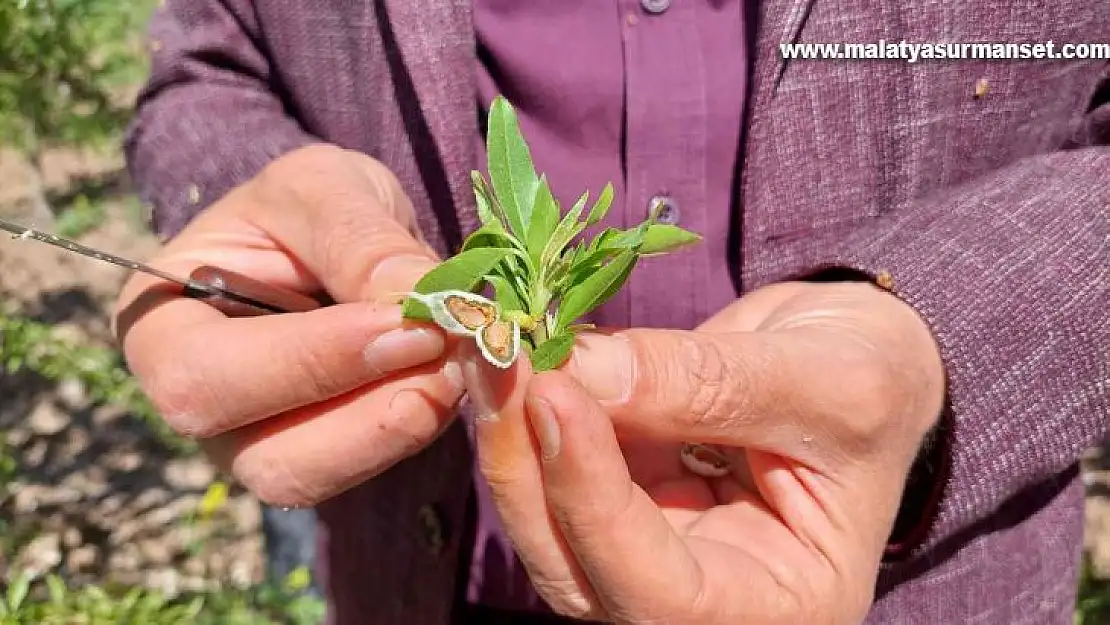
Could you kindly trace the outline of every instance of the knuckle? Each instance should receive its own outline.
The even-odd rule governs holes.
[[[291,377],[299,383],[308,386],[309,396],[320,399],[332,398],[349,390],[349,384],[343,374],[344,370],[335,354],[322,350],[305,336],[295,334],[286,339],[291,341],[289,349],[289,368],[295,374]]]
[[[140,379],[145,393],[163,420],[178,434],[190,438],[206,438],[218,434],[216,425],[206,418],[206,411],[201,397],[205,392],[205,386],[201,376],[185,367],[166,365],[161,368],[158,373]]]
[[[324,498],[324,494],[317,492],[295,477],[296,473],[292,470],[289,459],[283,454],[274,453],[267,445],[261,444],[250,453],[244,453],[236,463],[233,472],[237,480],[263,504],[275,507],[288,508],[311,507]]]
[[[873,447],[879,434],[893,424],[892,415],[905,407],[897,384],[887,368],[871,359],[861,359],[849,365],[852,377],[852,393],[842,393],[842,403],[837,409],[844,444],[850,449],[863,450]]]
[[[684,386],[689,394],[685,401],[689,409],[680,412],[688,421],[684,425],[695,428],[724,426],[732,421],[742,410],[741,399],[732,389],[743,386],[745,372],[723,349],[717,341],[694,338],[684,338],[682,348],[685,365],[681,374],[685,377]]]

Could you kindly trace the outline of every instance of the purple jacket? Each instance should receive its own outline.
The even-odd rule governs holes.
[[[1015,1],[1003,11],[993,4],[860,0],[767,0],[754,9],[755,37],[739,197],[742,213],[738,267],[744,290],[836,266],[892,278],[894,290],[923,313],[938,338],[949,374],[951,400],[937,459],[946,469],[924,492],[940,498],[916,520],[924,531],[885,563],[869,623],[1070,623],[1082,529],[1082,488],[1077,478],[1076,457],[1106,430],[1110,362],[1107,207],[1110,196],[1110,68],[1105,61],[784,61],[778,51],[782,42],[952,41],[1096,43],[1110,31],[1110,16],[1099,0]],[[474,34],[467,0],[189,0],[169,0],[153,21],[154,65],[128,144],[129,165],[162,235],[173,235],[196,213],[291,148],[321,139],[371,154],[396,172],[417,208],[423,232],[444,255],[477,223],[467,172],[475,165]],[[423,453],[319,507],[324,526],[322,580],[331,600],[330,621],[337,624],[448,623],[465,574],[472,454],[461,422]],[[981,78],[990,88],[975,97]]]

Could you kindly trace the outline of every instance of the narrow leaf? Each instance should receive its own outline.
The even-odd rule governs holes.
[[[573,333],[567,332],[555,336],[539,345],[530,355],[533,371],[540,372],[555,369],[562,365],[568,358],[574,345],[575,337]]]
[[[508,218],[503,207],[491,188],[483,175],[478,171],[472,171],[471,174],[472,185],[475,191],[476,197],[482,198],[480,201],[485,203],[491,213],[491,218],[500,222],[503,228],[507,229],[510,227]],[[479,204],[479,211],[482,210],[481,204]]]
[[[504,96],[497,96],[491,105],[488,118],[487,157],[490,180],[507,217],[510,230],[524,241],[527,237],[538,180],[528,147],[523,138],[515,111]]]
[[[495,294],[495,299],[504,311],[518,310],[523,311],[528,309],[517,290],[509,280],[500,275],[490,274],[483,278],[493,287]]]
[[[572,283],[579,283],[587,276],[595,271],[606,261],[620,253],[623,249],[616,247],[602,247],[602,248],[588,254],[573,263],[569,270],[569,278]]]
[[[485,225],[496,223],[497,219],[493,211],[492,204],[492,199],[485,191],[485,185],[475,182],[475,178],[481,178],[481,173],[477,171],[472,171],[471,174],[473,191],[475,196],[478,216],[481,223]]]
[[[637,259],[637,253],[632,250],[625,250],[578,285],[571,288],[560,303],[556,320],[557,328],[564,328],[601,305],[611,297],[626,281]]]
[[[586,221],[587,225],[592,225],[601,221],[607,214],[611,206],[614,194],[614,189],[612,183],[608,183],[602,191],[587,217]]]
[[[561,220],[547,243],[542,254],[540,264],[541,268],[549,266],[562,252],[568,243],[584,229],[585,225],[579,219],[588,198],[588,192],[585,192]]]
[[[31,577],[25,573],[19,573],[11,583],[8,589],[7,598],[7,605],[13,612],[18,613],[28,593],[31,581]]]
[[[639,249],[641,256],[667,253],[701,241],[702,236],[674,225],[666,224],[652,224],[645,231]]]
[[[527,239],[526,248],[535,265],[539,265],[546,245],[557,227],[560,220],[560,211],[545,176],[541,178],[537,187]]]
[[[481,247],[463,252],[443,262],[423,276],[414,287],[415,292],[425,294],[449,290],[472,291],[490,271],[495,265],[512,253],[512,249]],[[403,317],[431,321],[433,316],[424,304],[410,298],[405,301],[403,308]]]

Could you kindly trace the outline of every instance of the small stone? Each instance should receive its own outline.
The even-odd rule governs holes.
[[[32,442],[29,448],[25,451],[22,459],[22,463],[25,467],[34,468],[38,468],[42,466],[45,460],[49,446],[47,441],[39,439]]]
[[[155,539],[149,539],[139,542],[138,547],[140,554],[147,564],[162,565],[170,564],[174,554],[164,540],[157,538]]]
[[[68,527],[63,531],[62,538],[62,544],[68,549],[74,549],[80,546],[83,542],[83,538],[80,530],[75,527]]]
[[[174,598],[179,595],[181,591],[180,582],[180,574],[172,568],[162,568],[150,572],[147,576],[146,585],[160,592],[168,598]]]
[[[104,464],[109,468],[117,471],[126,472],[132,472],[139,468],[142,464],[143,457],[138,451],[122,451],[109,455]]]
[[[69,458],[75,457],[87,450],[91,442],[90,436],[88,430],[82,428],[70,427],[67,433],[68,435],[64,443],[62,450],[62,456]]]
[[[227,507],[228,514],[233,521],[238,531],[245,533],[250,533],[258,531],[261,526],[261,509],[257,501],[252,498],[246,497],[240,497],[229,500]]]
[[[215,469],[201,457],[173,459],[166,463],[163,474],[168,485],[174,489],[198,491],[205,489],[215,478]]]
[[[77,409],[85,407],[88,402],[88,397],[85,385],[79,379],[73,378],[67,378],[60,383],[57,387],[57,395],[67,406],[73,409]]]
[[[252,583],[250,565],[246,562],[242,560],[236,560],[231,564],[228,576],[231,584],[241,588],[249,587]]]
[[[134,572],[139,570],[141,561],[140,555],[137,548],[133,544],[127,543],[122,545],[117,549],[112,551],[108,558],[108,569],[115,572]]]
[[[217,551],[208,555],[208,571],[210,575],[218,577],[223,575],[228,570],[227,562],[227,558],[221,553]]]
[[[158,487],[152,487],[145,490],[137,496],[133,502],[133,506],[137,509],[141,510],[148,509],[166,504],[170,499],[170,493],[166,489]]]
[[[12,504],[16,514],[30,514],[37,511],[47,489],[46,487],[39,485],[19,485],[18,488],[9,489],[13,492]]]
[[[11,447],[21,447],[27,443],[31,438],[33,434],[27,427],[11,427],[6,434],[6,444]]]
[[[60,537],[56,534],[50,533],[38,536],[29,542],[20,552],[15,560],[15,568],[33,576],[41,576],[51,571],[62,562],[62,555],[60,547]]]
[[[141,525],[135,520],[131,518],[125,518],[117,525],[112,533],[110,543],[118,545],[128,545],[133,538],[138,534],[141,529]]]
[[[184,576],[180,578],[180,587],[183,592],[190,593],[198,593],[203,591],[206,589],[207,585],[203,577],[197,576]]]
[[[35,434],[41,436],[51,436],[60,432],[70,423],[70,419],[52,400],[42,400],[35,406],[27,420],[31,430]]]
[[[204,562],[198,558],[189,558],[182,564],[182,571],[188,575],[193,576],[198,576],[202,577],[207,573],[207,568]]]
[[[66,567],[72,572],[83,572],[93,568],[99,557],[99,552],[96,546],[92,545],[83,545],[68,552],[66,556]]]

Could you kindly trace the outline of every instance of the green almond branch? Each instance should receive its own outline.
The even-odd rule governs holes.
[[[701,241],[701,236],[677,226],[657,223],[657,210],[641,224],[628,229],[606,228],[587,242],[582,236],[585,229],[604,220],[613,203],[613,184],[607,184],[586,212],[590,194],[585,191],[565,214],[553,195],[546,177],[537,173],[513,107],[499,95],[489,109],[487,144],[489,183],[480,171],[473,171],[471,177],[481,227],[468,236],[460,253],[437,266],[421,278],[405,301],[403,313],[406,318],[436,322],[457,334],[461,322],[470,323],[462,334],[475,338],[487,360],[501,368],[512,364],[521,349],[529,353],[534,371],[555,369],[564,363],[573,347],[575,334],[593,328],[578,321],[605,303],[623,287],[640,258],[670,253]]]

